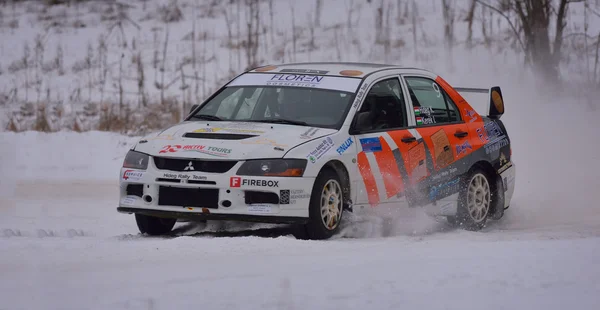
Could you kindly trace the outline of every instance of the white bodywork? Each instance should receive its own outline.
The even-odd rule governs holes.
[[[375,207],[368,204],[366,189],[357,167],[356,156],[361,151],[358,139],[370,135],[350,136],[349,131],[355,113],[360,107],[366,94],[374,83],[383,79],[408,74],[434,79],[438,76],[425,70],[380,66],[362,66],[350,68],[343,64],[322,64],[317,68],[313,65],[286,65],[295,69],[313,69],[324,70],[337,75],[325,74],[325,79],[331,78],[330,84],[357,94],[340,130],[281,124],[247,122],[185,121],[158,134],[143,138],[148,142],[136,144],[135,150],[149,155],[183,159],[238,160],[237,164],[226,173],[205,173],[190,171],[176,172],[157,169],[152,159],[146,171],[121,168],[121,190],[120,207],[195,213],[203,213],[201,208],[174,206],[159,206],[156,198],[159,186],[174,186],[173,183],[156,181],[158,178],[177,179],[182,181],[175,186],[197,188],[198,184],[189,184],[186,180],[201,180],[214,181],[216,185],[202,185],[202,187],[219,188],[219,201],[229,200],[233,205],[210,210],[210,214],[230,214],[241,215],[308,218],[310,196],[316,177],[325,165],[333,161],[340,162],[348,172],[350,183],[350,198],[354,211],[372,211],[380,210],[384,213],[407,206],[405,198],[385,197],[381,189],[381,203]],[[313,163],[309,160],[303,177],[253,177],[237,176],[236,172],[245,160],[276,158],[306,158],[317,150],[319,156]],[[290,204],[245,205],[244,200],[244,190],[271,192],[279,195],[281,190],[290,190]],[[257,137],[243,140],[207,140],[181,137],[186,133],[195,131],[208,132],[246,132],[258,135]],[[427,212],[433,215],[455,215],[457,193],[426,207]],[[128,183],[144,183],[143,192],[155,198],[151,203],[136,196],[127,196],[125,188]],[[507,181],[506,202],[507,207],[514,191],[514,166],[502,172]],[[351,83],[339,84],[340,80],[348,80],[348,77],[339,77],[337,72],[349,69],[362,71]],[[231,85],[243,85],[252,79],[245,76],[255,74],[251,71],[231,81]],[[406,104],[409,126],[416,126],[410,100],[407,96]],[[174,153],[167,150],[174,145],[203,145],[204,149],[177,149]],[[237,184],[245,179],[270,182],[271,186]],[[392,149],[397,147],[390,138],[389,143]],[[377,188],[385,187],[378,178]],[[379,173],[376,165],[372,165],[375,174]],[[220,154],[223,149],[231,150],[225,154]],[[408,87],[402,82],[404,93]],[[378,136],[383,133],[376,133],[371,136]],[[338,147],[346,145],[343,151]],[[375,161],[369,154],[369,161]]]

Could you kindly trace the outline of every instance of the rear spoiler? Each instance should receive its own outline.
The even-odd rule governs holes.
[[[488,116],[489,118],[498,119],[503,115],[505,110],[504,107],[503,98],[501,90],[499,86],[495,86],[488,89],[486,88],[469,88],[457,87],[453,88],[458,92],[473,93],[487,93],[489,100],[489,109]]]

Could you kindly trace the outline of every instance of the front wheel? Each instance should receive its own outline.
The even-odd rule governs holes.
[[[309,239],[327,239],[338,232],[343,212],[344,196],[341,184],[338,176],[333,170],[325,170],[320,173],[315,182],[311,195],[309,210],[309,221],[305,227],[307,235]]]
[[[161,218],[139,214],[135,214],[136,223],[141,233],[146,233],[150,235],[163,235],[169,233],[173,228],[176,223],[176,219],[165,218]]]
[[[482,229],[485,225],[490,212],[491,200],[491,187],[486,174],[482,171],[478,169],[472,172],[462,183],[458,199],[458,208],[456,216],[448,217],[448,222],[453,225],[462,227],[462,228],[475,231]]]

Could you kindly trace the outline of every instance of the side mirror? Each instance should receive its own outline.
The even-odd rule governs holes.
[[[191,114],[199,105],[197,104],[193,104],[191,108],[190,109],[190,110],[188,114]]]

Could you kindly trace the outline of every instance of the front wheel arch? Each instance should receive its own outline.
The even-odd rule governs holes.
[[[319,172],[320,175],[324,170],[328,169],[334,171],[338,176],[340,180],[345,199],[344,204],[344,209],[351,211],[352,200],[351,199],[351,183],[349,174],[347,169],[341,161],[337,160],[330,160],[323,166]]]

